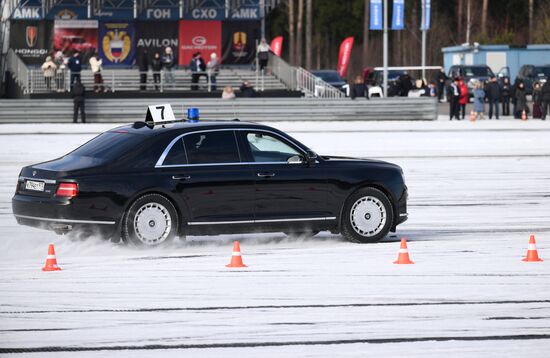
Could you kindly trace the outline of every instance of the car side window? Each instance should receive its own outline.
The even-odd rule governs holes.
[[[236,163],[240,162],[240,158],[234,131],[223,131],[201,132],[190,134],[183,137],[184,148],[187,155],[188,164],[201,164],[224,163]]]
[[[274,136],[268,134],[256,132],[257,133],[247,133],[246,137],[254,162],[286,162],[291,156],[300,155],[300,153],[289,145]]]
[[[172,147],[163,162],[163,165],[179,165],[188,164],[187,156],[185,150],[182,139],[179,139]]]

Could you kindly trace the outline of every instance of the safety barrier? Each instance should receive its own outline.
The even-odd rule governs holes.
[[[177,117],[183,117],[188,107],[199,107],[201,112],[201,118],[227,120],[237,118],[247,121],[349,121],[394,120],[437,120],[437,100],[427,97],[415,98],[393,97],[367,100],[308,98],[256,98],[252,99],[240,98],[233,100],[211,99],[174,99],[144,100],[143,98],[129,99],[90,99],[86,101],[87,120],[94,122],[131,122],[144,119],[147,104],[162,103],[170,103]],[[72,101],[68,99],[36,99],[28,100],[0,100],[0,122],[72,122]]]

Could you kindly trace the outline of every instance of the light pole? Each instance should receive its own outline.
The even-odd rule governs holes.
[[[383,7],[383,68],[384,66],[383,75],[383,88],[384,96],[387,97],[388,81],[388,11],[387,9],[388,1],[384,0]]]

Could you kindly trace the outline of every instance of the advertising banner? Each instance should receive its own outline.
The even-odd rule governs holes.
[[[97,52],[98,46],[97,42],[98,34],[98,20],[54,20],[54,51],[62,51],[65,56],[69,56],[76,51],[80,52],[82,56],[82,60],[85,64],[93,53]]]
[[[342,78],[345,77],[349,63],[349,62],[354,41],[354,37],[348,37],[342,41],[339,51],[337,71]]]
[[[225,1],[221,0],[201,0],[200,3],[200,7],[189,7],[184,14],[184,20],[225,20],[226,14],[226,6]]]
[[[403,30],[404,28],[404,14],[405,0],[394,0],[393,3],[392,25],[392,30]]]
[[[147,50],[151,59],[155,52],[158,52],[162,55],[167,47],[171,47],[176,55],[178,51],[178,21],[164,21],[160,22],[144,21],[135,23],[136,29],[137,40],[136,44],[137,52],[140,53],[144,50]]]
[[[271,51],[277,56],[280,57],[282,52],[283,36],[278,36],[273,39],[270,44]]]
[[[423,0],[423,3],[425,3],[425,8],[422,9],[422,13],[421,30],[429,30],[431,17],[430,15],[431,11],[431,1],[429,0]]]
[[[200,51],[206,63],[209,58],[211,53],[216,53],[219,59],[221,56],[221,38],[222,28],[221,21],[199,21],[181,20],[179,23],[179,49],[178,53],[179,63],[181,65],[188,66],[193,54]]]
[[[245,5],[230,10],[229,19],[237,21],[238,20],[260,20],[261,18],[260,9],[260,5]]]
[[[56,5],[58,6],[53,6],[46,16],[47,19],[57,20],[59,19],[64,20],[87,19],[87,10],[86,6],[68,5]]]
[[[382,4],[382,0],[371,0],[370,3],[370,30],[382,30],[383,28],[383,21]]]
[[[256,52],[256,42],[259,43],[261,34],[259,21],[225,21],[222,27],[223,41],[222,62],[225,64],[249,64],[254,61]]]
[[[38,6],[20,6],[16,8],[15,8],[12,14],[11,18],[14,19],[43,19],[44,16],[42,7]]]
[[[143,9],[140,14],[138,18],[143,21],[150,21],[171,20],[179,20],[179,7],[165,6],[161,7],[159,6],[157,7],[154,6]]]
[[[21,59],[27,64],[38,65],[42,64],[47,56],[51,54],[53,38],[53,22],[47,21],[12,20],[10,32],[10,46]]]
[[[99,53],[100,57],[103,61],[103,65],[132,65],[135,59],[136,41],[135,31],[133,23],[123,22],[101,22],[99,28]]]

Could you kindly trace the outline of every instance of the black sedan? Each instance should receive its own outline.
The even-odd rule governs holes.
[[[140,122],[116,128],[101,134],[62,158],[22,168],[12,201],[13,213],[20,224],[44,228],[63,234],[73,231],[99,234],[139,245],[153,246],[165,243],[177,236],[256,232],[284,232],[290,235],[314,235],[323,230],[340,233],[349,241],[366,243],[379,241],[407,219],[406,203],[407,191],[401,167],[380,161],[339,157],[320,156],[283,132],[267,126],[236,121],[212,121],[199,123],[179,122],[157,125]]]

